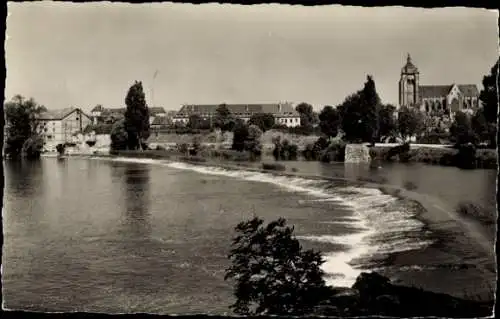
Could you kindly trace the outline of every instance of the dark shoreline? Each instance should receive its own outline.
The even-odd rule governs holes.
[[[418,194],[397,186],[377,183],[366,181],[353,180],[341,177],[331,177],[285,171],[273,171],[238,162],[208,160],[204,162],[190,161],[187,157],[174,156],[162,160],[174,162],[182,162],[201,166],[218,167],[233,170],[247,170],[281,176],[300,177],[308,179],[325,180],[336,182],[347,182],[352,185],[379,189],[382,193],[397,197],[402,200],[408,200],[417,206],[418,213],[413,217],[424,224],[424,231],[429,230],[432,234],[433,244],[425,248],[410,251],[398,252],[387,255],[383,260],[379,260],[381,266],[388,266],[388,270],[379,272],[383,275],[396,280],[398,284],[423,288],[427,290],[446,294],[461,298],[472,299],[488,299],[492,292],[491,287],[487,288],[477,289],[473,286],[480,280],[487,283],[493,284],[496,278],[494,273],[484,267],[476,267],[474,261],[480,260],[484,261],[486,258],[469,253],[476,251],[462,231],[457,226],[449,224],[450,219],[441,211],[434,208],[432,203],[422,201],[422,197]],[[82,155],[73,154],[67,157],[91,158],[95,157],[110,158],[125,157],[141,159],[136,157],[119,155],[98,155],[94,154]],[[417,263],[424,268],[428,267],[426,271],[397,271],[401,267],[410,267]],[[470,262],[458,259],[464,251],[462,245],[467,245],[468,255],[472,256]],[[459,281],[465,283],[466,291],[455,291],[453,283]],[[443,279],[451,283],[443,285],[439,284]],[[490,281],[477,273],[487,274]],[[452,260],[449,264],[444,264],[448,257]],[[425,276],[427,272],[435,273],[435,275]],[[458,235],[462,243],[456,244]],[[396,270],[389,270],[395,266]]]

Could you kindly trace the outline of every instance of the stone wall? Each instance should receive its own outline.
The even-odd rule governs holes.
[[[371,159],[368,146],[361,144],[348,144],[347,146],[346,144],[345,155],[345,163],[370,163]]]

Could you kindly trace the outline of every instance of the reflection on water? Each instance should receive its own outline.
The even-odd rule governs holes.
[[[151,233],[150,208],[150,171],[151,167],[147,165],[131,163],[125,166],[123,182],[124,180],[125,198],[126,203],[124,213],[125,217],[123,225],[124,227],[123,231],[129,236],[136,238],[145,238],[149,237]]]

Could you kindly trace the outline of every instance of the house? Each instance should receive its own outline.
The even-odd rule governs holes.
[[[125,113],[126,108],[105,108],[100,105],[98,105],[92,109],[91,112],[92,124],[102,123],[111,124],[123,118]]]
[[[124,118],[124,113],[125,115],[126,108],[105,108],[100,105],[98,105],[91,110],[92,122],[94,123],[92,124],[103,123],[111,124],[119,120]],[[149,110],[149,121],[151,125],[155,117],[165,117],[167,114],[163,107],[150,107]]]
[[[168,128],[172,123],[171,119],[165,116],[158,116],[154,118],[150,125],[150,128],[153,130],[158,130]]]
[[[83,112],[80,108],[71,107],[59,110],[49,110],[40,114],[38,117],[38,123],[37,130],[44,140],[44,144],[56,145],[58,144],[72,141],[75,134],[83,131],[85,127],[92,123],[91,117]]]
[[[399,85],[399,106],[416,107],[427,114],[434,115],[443,115],[452,118],[454,114],[459,111],[470,113],[480,107],[479,94],[479,90],[475,84],[458,84],[436,85],[421,85],[419,70],[412,62],[410,55],[408,53],[407,62],[401,70]]]
[[[161,117],[165,117],[168,115],[163,107],[152,107],[150,108],[149,109],[149,122],[151,126],[155,118]]]
[[[294,109],[290,103],[277,103],[275,104],[225,104],[232,115],[246,122],[255,114],[264,113],[269,113],[273,115],[275,119],[275,124],[280,124],[292,127],[300,126],[300,114]],[[220,104],[205,105],[183,105],[181,108],[173,118],[173,122],[177,124],[187,124],[191,115],[198,115],[204,120],[212,120],[216,115],[217,111],[216,111]]]

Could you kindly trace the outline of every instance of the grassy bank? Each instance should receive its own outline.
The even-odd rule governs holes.
[[[392,147],[384,146],[376,146],[369,149],[372,160],[379,161],[392,161],[413,162],[418,162],[435,165],[450,166],[457,166],[457,156],[459,152],[458,150],[450,147],[448,148],[436,148],[426,147],[412,148],[411,146],[409,151],[404,153],[404,157],[396,155],[391,158],[389,157]],[[477,149],[475,156],[475,168],[492,169],[497,169],[497,151],[492,149]]]

